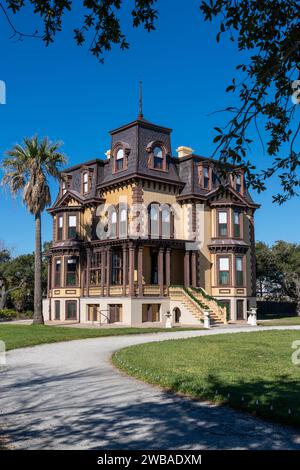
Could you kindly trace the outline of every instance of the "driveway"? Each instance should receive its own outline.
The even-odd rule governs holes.
[[[91,339],[44,345],[12,351],[8,355],[7,369],[0,373],[0,423],[17,449],[205,449],[300,449],[300,431],[263,421],[230,409],[170,394],[126,376],[114,368],[110,362],[111,354],[117,349],[131,345],[161,340],[244,331],[254,331],[252,327],[234,328],[227,327],[203,331],[180,332]],[[255,331],[277,329],[300,329],[299,327],[257,327]]]

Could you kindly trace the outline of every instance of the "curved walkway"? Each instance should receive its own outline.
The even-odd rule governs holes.
[[[114,368],[110,362],[111,354],[116,350],[126,346],[148,342],[214,334],[277,329],[300,329],[299,327],[259,327],[219,328],[206,331],[191,331],[132,336],[108,337],[37,346],[9,352],[7,369],[0,373],[0,423],[10,437],[13,445],[18,449],[300,449],[300,431],[264,421],[227,408],[173,395],[124,375]]]

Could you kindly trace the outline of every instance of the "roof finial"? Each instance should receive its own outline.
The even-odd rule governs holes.
[[[139,112],[138,119],[143,118],[143,105],[142,88],[142,81],[139,81]]]

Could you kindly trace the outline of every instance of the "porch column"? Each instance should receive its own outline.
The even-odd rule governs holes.
[[[127,247],[125,243],[123,246],[123,295],[126,296],[127,277]]]
[[[190,251],[185,251],[184,260],[184,283],[185,287],[188,287],[190,284]]]
[[[105,278],[105,274],[106,256],[106,252],[103,250],[101,253],[101,295],[103,298],[104,294]]]
[[[87,257],[86,280],[86,292],[88,298],[89,296],[90,281],[90,277],[91,259],[91,252],[89,249],[87,253]]]
[[[143,247],[141,244],[138,249],[138,293],[139,297],[143,296]]]
[[[50,256],[48,259],[48,271],[47,288],[47,296],[49,299],[50,295],[51,288],[52,272],[52,259]]]
[[[112,263],[111,262],[112,254],[111,249],[108,248],[107,251],[107,260],[106,264],[107,268],[106,285],[107,289],[107,296],[111,295],[110,294],[111,276]]]
[[[192,285],[193,287],[197,287],[197,253],[196,251],[192,251],[191,259],[192,271]]]
[[[163,296],[164,292],[164,281],[163,262],[164,252],[162,248],[159,249],[158,260],[158,282],[160,291],[160,295]]]
[[[166,283],[167,289],[169,289],[171,281],[170,277],[171,273],[171,250],[172,249],[168,248],[166,250],[165,261],[166,259]]]
[[[134,296],[135,292],[134,291],[134,274],[135,254],[135,247],[136,246],[133,245],[129,246],[129,296]]]
[[[49,319],[51,322],[52,318],[51,306],[52,300],[52,295],[50,295],[50,292],[52,288],[52,257],[49,257],[48,260],[48,271],[47,290],[47,297],[49,301]]]

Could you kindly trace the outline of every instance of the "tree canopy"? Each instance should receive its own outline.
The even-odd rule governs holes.
[[[238,103],[223,110],[228,116],[226,126],[216,126],[215,147],[213,156],[218,157],[224,162],[234,164],[244,171],[249,185],[259,191],[265,190],[268,179],[274,175],[279,176],[280,190],[273,196],[274,202],[282,203],[297,194],[300,186],[299,117],[300,89],[300,25],[299,20],[300,6],[298,1],[288,0],[200,0],[200,13],[206,22],[218,21],[219,28],[216,38],[218,42],[227,34],[228,38],[235,43],[239,53],[246,53],[247,59],[238,65],[232,81],[227,87],[227,92],[236,94]],[[105,52],[110,51],[113,45],[119,45],[123,50],[128,49],[129,45],[121,23],[121,11],[131,12],[133,27],[141,26],[150,32],[154,30],[159,13],[159,2],[155,0],[136,0],[131,3],[124,0],[81,0],[84,16],[80,24],[74,24],[73,33],[76,43],[81,46],[86,42],[89,50],[99,61],[103,62]],[[74,1],[70,0],[5,0],[0,6],[10,26],[14,38],[22,39],[28,36],[42,39],[47,46],[53,42],[56,36],[63,28],[64,16],[74,8]],[[41,23],[41,30],[25,33],[16,29],[12,17],[30,4]],[[249,156],[253,135],[260,140],[263,152],[267,154],[267,163],[260,168],[256,168]]]
[[[292,243],[280,240],[275,243],[270,247],[266,244],[262,242],[257,242],[256,247],[256,262],[258,289],[258,295],[273,298],[280,298],[287,297],[298,303],[298,311],[300,314],[300,244]]]

